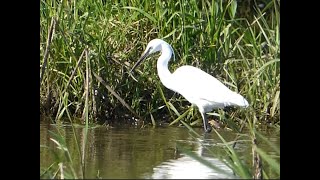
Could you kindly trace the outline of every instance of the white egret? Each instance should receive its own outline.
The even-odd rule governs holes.
[[[202,116],[204,129],[206,133],[211,132],[211,127],[208,122],[206,113],[218,108],[223,108],[227,106],[233,106],[248,107],[248,103],[246,99],[238,93],[234,92],[229,89],[222,83],[218,80],[212,76],[201,70],[195,67],[187,65],[180,67],[173,73],[170,72],[168,68],[168,63],[171,58],[172,54],[174,53],[172,47],[168,43],[163,40],[159,39],[152,39],[148,44],[146,48],[141,57],[133,67],[130,72],[131,72],[149,55],[156,52],[161,51],[161,55],[158,59],[157,64],[157,69],[160,80],[165,87],[180,94],[191,103],[197,106]]]

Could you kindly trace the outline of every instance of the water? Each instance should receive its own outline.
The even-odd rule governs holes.
[[[185,128],[181,127],[151,128],[140,129],[136,128],[115,128],[97,127],[99,128],[89,129],[85,161],[85,178],[105,178],[116,179],[120,178],[167,179],[187,179],[191,178],[202,179],[235,178],[231,170],[216,157],[228,158],[218,143],[222,143],[214,132],[205,137],[197,138]],[[57,133],[59,131],[65,139],[65,143],[68,148],[73,164],[72,166],[79,177],[81,173],[80,159],[73,131],[71,126],[59,126],[41,123],[40,126],[40,144],[47,147],[40,147],[40,161],[41,173],[56,161],[59,160],[64,163],[64,172],[66,176],[71,173],[70,162],[69,163],[65,155],[50,138],[55,138],[49,131]],[[178,145],[183,148],[190,150],[203,157],[226,172],[225,174],[213,170],[186,155],[179,150]],[[251,149],[246,142],[239,142],[236,149],[241,154],[241,158],[249,163],[251,160]],[[81,147],[83,146],[85,130],[79,127],[75,129],[75,134]],[[219,130],[219,133],[228,141],[232,141],[236,136],[235,132]],[[268,139],[279,147],[280,136],[279,133],[270,133]],[[260,147],[269,154],[276,154],[268,145],[261,144]],[[203,134],[203,128],[195,128],[196,133]],[[50,169],[52,176],[57,170],[57,165]],[[210,153],[211,150],[214,154]]]

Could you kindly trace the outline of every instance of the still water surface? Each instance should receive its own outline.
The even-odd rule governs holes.
[[[140,129],[138,128],[113,128],[99,127],[97,128],[89,129],[88,134],[85,162],[85,178],[108,178],[112,179],[119,178],[125,178],[164,179],[175,178],[188,179],[192,178],[201,179],[235,178],[231,170],[216,157],[227,158],[226,154],[219,145],[220,141],[217,135],[213,132],[205,137],[197,138],[185,128],[181,127],[151,128]],[[81,170],[79,160],[79,155],[74,135],[75,134],[81,146],[83,146],[84,128],[76,128],[74,133],[71,126],[61,126],[51,125],[47,123],[40,123],[40,162],[41,171],[45,170],[59,158],[63,159],[64,155],[54,142],[49,138],[55,138],[49,131],[57,133],[59,131],[65,138],[65,142],[71,156],[74,168],[77,174],[81,174]],[[194,152],[227,172],[226,174],[219,173],[198,162],[180,151],[177,145]],[[250,142],[238,142],[236,149],[242,159],[249,164],[251,160],[251,148],[247,144]],[[280,145],[280,132],[272,132],[265,134],[272,143],[279,147]],[[234,132],[222,130],[218,132],[228,141],[232,141],[237,136]],[[258,146],[271,155],[276,153],[267,145],[261,144]],[[196,133],[203,135],[203,128],[195,128]]]

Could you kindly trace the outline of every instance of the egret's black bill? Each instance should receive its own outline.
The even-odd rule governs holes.
[[[142,54],[140,58],[133,67],[130,71],[130,74],[145,58],[146,60],[147,55],[148,56],[151,49],[150,47],[149,49]]]

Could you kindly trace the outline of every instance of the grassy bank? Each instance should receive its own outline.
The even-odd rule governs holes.
[[[157,76],[155,64],[157,56],[152,58],[139,67],[135,74],[136,83],[127,73],[140,56],[148,42],[154,38],[163,38],[174,47],[177,61],[169,63],[171,72],[180,66],[187,64],[196,66],[213,75],[223,82],[231,89],[239,92],[247,98],[251,107],[246,111],[236,110],[226,113],[225,119],[232,118],[235,123],[242,119],[248,119],[261,123],[279,123],[280,105],[280,42],[279,38],[280,14],[279,0],[267,1],[263,9],[252,3],[247,7],[237,1],[188,1],[180,0],[175,2],[159,1],[101,1],[56,1],[41,1],[40,20],[40,40],[41,104],[40,113],[51,115],[55,121],[64,116],[71,117],[83,117],[86,99],[88,103],[89,117],[90,121],[98,120],[103,122],[112,119],[123,119],[120,123],[133,122],[132,117],[144,119],[145,123],[151,122],[151,116],[157,121],[164,119],[171,122],[179,116],[171,109],[175,109],[181,114],[187,110],[189,104],[180,96],[163,87]],[[190,122],[201,118],[198,113],[191,114]],[[93,73],[101,77],[109,88],[99,82]],[[174,108],[165,108],[165,100],[169,102]],[[241,13],[244,9],[250,13],[246,15]],[[161,94],[162,90],[166,99]]]

